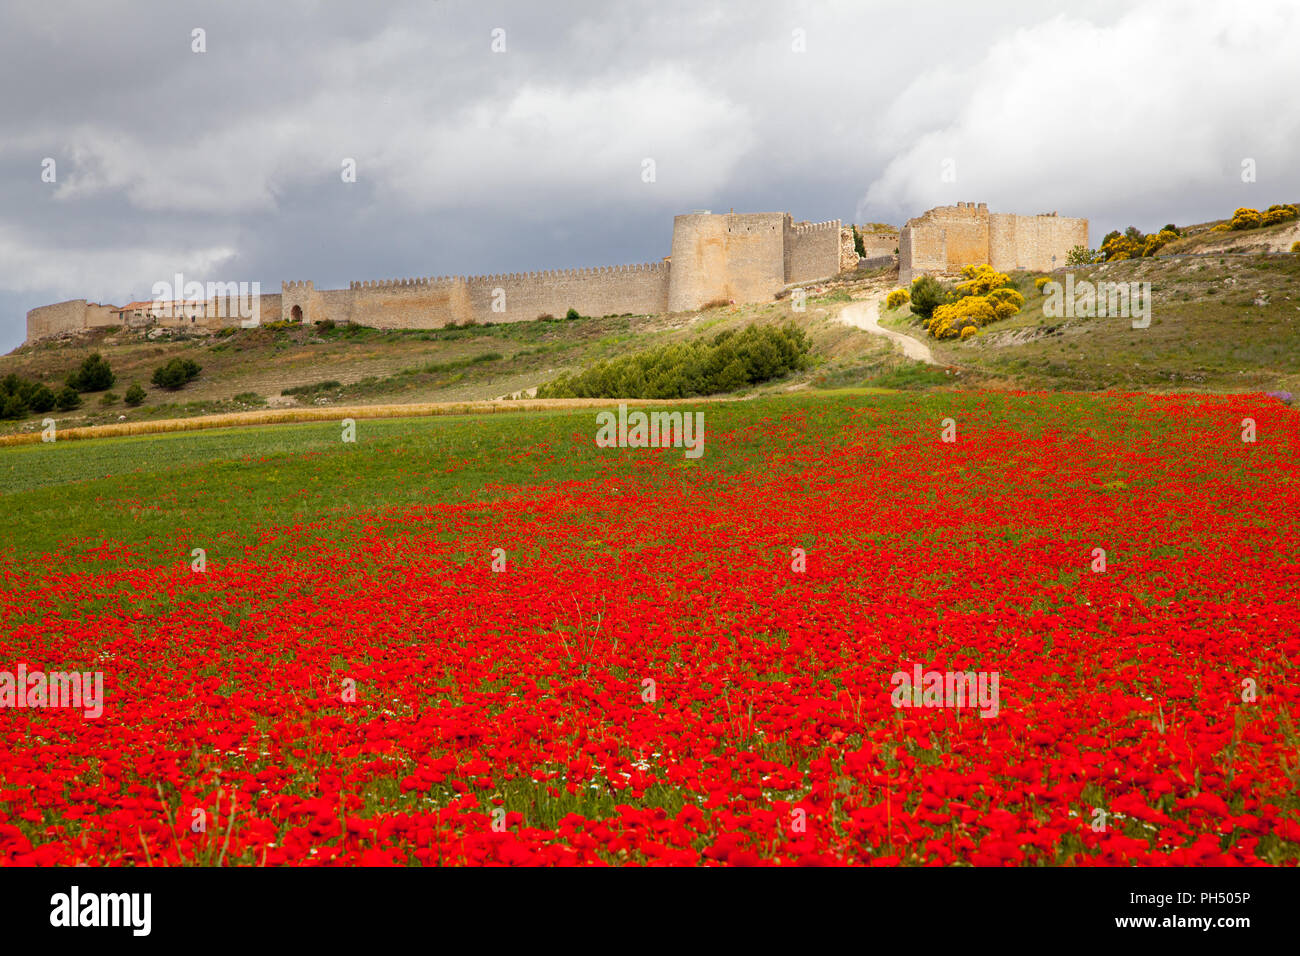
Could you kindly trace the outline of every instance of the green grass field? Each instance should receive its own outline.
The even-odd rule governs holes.
[[[0,539],[19,562],[45,554],[72,558],[92,552],[106,541],[127,546],[148,562],[177,560],[191,540],[220,540],[230,550],[254,543],[265,529],[307,523],[326,525],[331,516],[456,500],[491,500],[502,488],[587,480],[602,473],[610,459],[594,446],[595,410],[527,412],[473,416],[358,420],[355,443],[343,443],[340,423],[292,424],[0,447]],[[1015,397],[996,393],[888,392],[876,388],[790,394],[692,407],[705,411],[708,435],[729,434],[726,443],[706,441],[706,455],[696,462],[674,454],[669,467],[691,481],[765,467],[791,439],[832,448],[862,406],[903,429],[930,428],[947,415],[976,414],[1016,420]],[[1093,429],[1117,427],[1105,419],[1105,404],[1083,395],[1063,394],[1040,399],[1051,417],[1038,415],[1021,423],[1031,435],[1050,427],[1092,423]],[[778,425],[786,416],[799,416],[803,424],[794,432]],[[899,438],[886,431],[876,439],[884,449]],[[906,388],[909,375],[899,374],[893,386]]]

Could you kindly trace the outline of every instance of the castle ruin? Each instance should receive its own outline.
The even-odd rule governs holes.
[[[562,316],[570,309],[593,316],[689,311],[719,302],[765,303],[790,284],[834,277],[842,268],[840,221],[794,222],[789,213],[717,214],[702,212],[675,217],[670,257],[655,263],[472,276],[447,276],[352,282],[347,289],[317,289],[313,281],[282,282],[280,294],[259,295],[256,309],[262,318],[307,323],[327,320],[383,328],[438,328],[454,323],[531,321],[545,315]],[[27,343],[58,333],[112,325],[178,327],[209,330],[240,324],[239,312],[226,301],[160,303],[159,309],[140,302],[122,308],[74,300],[31,310],[27,317]]]
[[[850,228],[838,221],[796,223],[788,213],[715,214],[705,211],[675,216],[670,256],[657,263],[468,276],[448,276],[350,282],[347,289],[317,289],[312,281],[283,281],[279,294],[259,294],[249,305],[256,318],[248,320],[230,291],[203,299],[113,306],[77,299],[37,308],[27,313],[27,344],[54,335],[102,327],[218,329],[275,320],[303,323],[329,321],[395,329],[438,328],[452,324],[514,322],[567,314],[569,309],[592,316],[692,311],[714,304],[771,302],[786,287],[830,278],[861,265],[884,267],[897,263],[903,283],[924,272],[951,273],[968,264],[987,263],[1002,270],[1022,268],[1044,271],[1063,265],[1070,246],[1087,244],[1087,220],[1042,216],[989,215],[986,204],[960,203],[955,207],[939,207],[909,221],[900,232],[862,232],[867,258],[859,261]]]
[[[1064,267],[1070,249],[1075,246],[1088,247],[1088,219],[1059,217],[1055,212],[1035,216],[989,213],[986,203],[959,202],[956,206],[937,207],[907,222],[900,231],[898,240],[900,284],[908,284],[920,274],[953,274],[967,265],[987,264],[1000,271],[1027,270],[1045,272]]]

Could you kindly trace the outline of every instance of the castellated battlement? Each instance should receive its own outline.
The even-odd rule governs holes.
[[[804,222],[794,223],[791,228],[796,235],[807,235],[812,233],[828,231],[838,231],[841,227],[841,220],[826,221],[813,223],[811,222]]]
[[[647,263],[549,270],[515,273],[508,273],[468,276],[465,281],[476,282],[519,280],[569,280],[602,276],[614,276],[635,273],[667,273],[669,267],[665,262]]]
[[[397,289],[413,289],[441,285],[463,280],[463,277],[442,276],[438,277],[423,277],[400,279],[352,281],[349,286],[349,291],[362,290]]]

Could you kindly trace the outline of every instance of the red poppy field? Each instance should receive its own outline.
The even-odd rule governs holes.
[[[175,442],[141,464],[148,442],[59,449],[69,466],[120,453],[91,478],[0,494],[8,545],[0,558],[0,670],[103,672],[105,703],[98,719],[66,706],[0,709],[0,860],[8,864],[436,865],[440,864],[1295,865],[1300,855],[1300,740],[1294,663],[1300,652],[1300,567],[1295,558],[1300,496],[1296,413],[1266,396],[835,395],[707,405],[705,455],[692,461],[678,449],[597,449],[592,414],[361,425],[355,448],[300,428],[310,445],[258,450],[277,430],[246,431],[247,452],[184,461]],[[998,675],[996,714],[961,706],[898,706],[891,675],[935,670]],[[206,549],[206,569],[192,569],[192,548]]]

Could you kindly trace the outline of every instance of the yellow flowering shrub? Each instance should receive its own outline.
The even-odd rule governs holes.
[[[1290,252],[1300,254],[1300,241],[1295,241],[1290,248]]]
[[[987,295],[987,298],[994,303],[1010,303],[1017,312],[1022,308],[1025,302],[1023,295],[1016,289],[1008,287],[1004,287],[995,289]]]
[[[1135,239],[1123,234],[1118,234],[1106,240],[1101,247],[1100,251],[1106,261],[1114,261],[1132,258],[1141,255],[1141,247]]]
[[[964,341],[974,335],[977,331],[976,327],[972,325],[968,325],[961,330],[960,337],[962,341]]]
[[[965,277],[965,281],[956,284],[955,288],[958,294],[965,296],[977,296],[984,295],[994,289],[1008,284],[1010,280],[1008,275],[994,269],[989,265],[969,265],[963,268],[961,274]]]
[[[1146,257],[1153,255],[1163,246],[1179,237],[1177,233],[1167,229],[1163,229],[1158,233],[1146,236],[1143,245],[1141,252],[1141,256]]]
[[[1258,210],[1247,207],[1241,207],[1235,210],[1230,225],[1231,230],[1242,230],[1255,228],[1261,225],[1262,216]]]
[[[1287,204],[1272,205],[1261,215],[1261,225],[1267,226],[1281,223],[1296,218],[1300,213],[1296,206]]]
[[[1041,276],[1034,279],[1035,289],[1042,293],[1043,288],[1048,282],[1052,281],[1050,277],[1046,276]]]
[[[889,292],[885,302],[888,309],[895,309],[910,301],[910,295],[907,289],[899,288]]]
[[[950,303],[936,307],[932,316],[925,326],[936,339],[957,338],[965,327],[977,328],[994,321],[999,317],[993,302],[982,296],[967,296]]]

